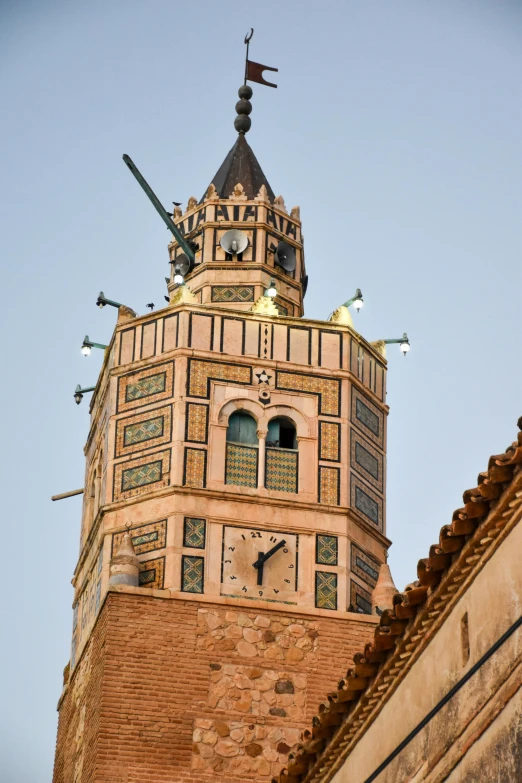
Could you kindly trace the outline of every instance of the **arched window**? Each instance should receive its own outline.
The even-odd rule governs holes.
[[[266,444],[265,473],[265,485],[267,489],[296,493],[298,492],[298,446],[295,426],[291,420],[285,417],[278,417],[271,420],[268,425]]]
[[[266,447],[285,449],[297,449],[297,443],[296,430],[294,425],[287,417],[279,417],[271,420],[268,425],[267,440]]]
[[[240,411],[232,414],[229,418],[226,440],[227,440],[225,469],[225,483],[235,485],[257,487],[258,479],[258,449],[257,424],[255,420],[250,414]]]
[[[240,444],[258,445],[257,430],[257,424],[255,420],[250,414],[243,412],[237,412],[230,415],[227,431],[227,441]]]

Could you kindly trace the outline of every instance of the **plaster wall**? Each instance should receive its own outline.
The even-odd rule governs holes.
[[[369,727],[333,778],[334,783],[362,783],[400,743],[474,664],[521,615],[522,575],[519,564],[519,555],[522,545],[522,524],[518,523],[486,563],[377,717]],[[512,771],[520,769],[522,754],[520,739],[522,706],[521,672],[522,634],[519,630],[505,643],[387,768],[377,779],[378,783],[460,781],[490,780],[519,781]],[[469,639],[469,659],[463,629],[466,616]]]

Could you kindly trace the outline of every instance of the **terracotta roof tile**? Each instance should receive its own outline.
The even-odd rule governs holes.
[[[364,651],[353,655],[353,666],[319,707],[318,713],[313,719],[311,729],[303,732],[301,745],[289,756],[288,769],[282,771],[273,783],[303,783],[314,778],[319,769],[323,772],[341,750],[337,742],[342,733],[342,744],[345,748],[368,715],[381,699],[414,652],[423,635],[422,629],[438,617],[449,599],[458,589],[489,544],[493,542],[515,506],[512,500],[500,516],[491,513],[492,521],[488,522],[490,513],[505,502],[501,497],[519,473],[522,462],[522,431],[503,454],[490,456],[487,471],[479,474],[476,487],[463,493],[463,506],[453,513],[452,522],[441,527],[438,544],[431,545],[427,558],[419,560],[417,568],[418,580],[393,597],[393,611],[384,611],[375,630],[373,643],[366,644]],[[385,667],[396,647],[400,655],[393,657],[394,665],[388,672]],[[518,493],[516,504],[522,503],[522,493]],[[522,430],[522,417],[518,421],[518,428]],[[452,569],[453,563],[459,563],[458,570]],[[415,623],[420,612],[421,623]],[[429,598],[428,610],[423,609]]]

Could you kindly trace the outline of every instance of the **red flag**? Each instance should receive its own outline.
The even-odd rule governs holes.
[[[278,72],[278,69],[247,60],[246,80],[259,83],[271,87],[277,88],[276,84],[266,81],[263,76],[263,71],[268,70],[266,71]]]

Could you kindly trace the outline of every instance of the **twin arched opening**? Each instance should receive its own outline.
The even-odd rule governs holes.
[[[282,416],[275,417],[269,421],[266,437],[258,438],[257,423],[252,415],[244,411],[236,411],[229,416],[226,439],[227,443],[225,471],[225,484],[255,487],[262,486],[280,491],[298,493],[298,449],[296,427],[289,418]],[[259,468],[260,462],[264,469],[260,474]]]

